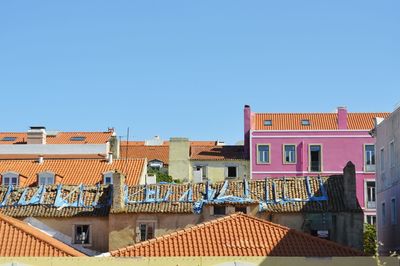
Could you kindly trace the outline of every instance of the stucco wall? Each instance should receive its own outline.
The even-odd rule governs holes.
[[[241,180],[244,176],[249,177],[249,161],[241,160],[226,160],[210,161],[190,160],[191,167],[190,174],[190,180],[193,180],[193,167],[200,165],[204,165],[207,166],[207,178],[212,181],[224,181],[226,174],[226,170],[225,170],[227,166],[238,166],[238,180]]]
[[[189,170],[190,169],[189,156],[190,144],[188,139],[184,138],[170,138],[169,159],[169,164],[168,169],[169,175],[173,177],[173,179],[188,180],[190,175]]]

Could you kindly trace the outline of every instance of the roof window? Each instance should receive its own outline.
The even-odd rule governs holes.
[[[73,136],[75,137],[71,137],[70,140],[71,141],[83,141],[87,138],[84,136]]]
[[[3,141],[15,141],[16,139],[16,137],[7,136],[5,137],[4,137],[0,140]]]
[[[264,120],[264,126],[272,126],[272,120]]]
[[[301,122],[302,125],[305,126],[309,126],[310,125],[310,121],[307,119],[302,119]]]

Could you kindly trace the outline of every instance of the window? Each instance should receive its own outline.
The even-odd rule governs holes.
[[[8,186],[12,185],[13,186],[17,186],[19,183],[19,174],[17,173],[11,172],[7,172],[2,174],[2,185],[4,186]]]
[[[386,222],[386,214],[385,203],[383,202],[382,204],[381,215],[382,213],[381,217],[382,217],[381,219],[383,226]]]
[[[236,166],[227,166],[226,169],[226,173],[227,171],[226,176],[228,178],[236,178],[238,175],[238,167]]]
[[[391,223],[392,225],[396,225],[397,223],[397,213],[396,204],[396,200],[397,199],[393,198],[391,200]]]
[[[307,119],[302,119],[301,121],[301,125],[305,126],[309,126],[310,125],[310,121]]]
[[[139,241],[143,241],[154,238],[155,236],[155,222],[139,222]]]
[[[55,175],[54,173],[48,172],[41,172],[43,173],[39,173],[38,178],[38,184],[41,185],[50,185],[55,183],[54,179]]]
[[[155,170],[160,170],[163,166],[163,162],[162,162],[158,160],[153,160],[149,162],[148,165],[151,168]]]
[[[364,167],[366,172],[374,172],[375,170],[375,145],[371,144],[366,144],[368,145],[364,145],[364,157],[365,155],[364,162]]]
[[[84,136],[73,136],[75,137],[71,137],[70,140],[71,141],[83,141],[87,138]]]
[[[264,120],[264,126],[272,126],[272,120]]]
[[[74,244],[79,244],[86,245],[91,244],[90,237],[91,239],[90,230],[90,225],[84,224],[86,225],[75,225],[74,228]]]
[[[247,213],[247,207],[245,206],[235,206],[235,212],[241,212],[245,214]]]
[[[389,146],[389,156],[390,166],[393,167],[395,166],[395,154],[394,145],[394,141],[392,141]]]
[[[215,205],[213,208],[213,214],[216,215],[225,215],[226,213],[226,208],[225,206],[221,206]]]
[[[257,163],[261,164],[265,164],[270,163],[270,145],[264,144],[261,144],[257,145]]]
[[[296,163],[296,145],[289,144],[291,145],[286,144],[285,146],[284,144],[284,162],[285,164]]]
[[[373,225],[376,225],[376,216],[374,215],[366,215],[366,223]]]
[[[310,166],[309,164],[310,170],[310,172],[321,172],[322,168],[322,146],[320,145],[310,145],[309,148],[310,152],[309,156]]]
[[[0,140],[3,141],[15,141],[16,139],[16,137],[13,137],[8,136],[4,137]]]
[[[106,184],[113,184],[113,172],[106,172],[108,173],[103,173],[103,183]]]
[[[207,166],[203,165],[196,165],[198,166],[194,166],[194,171],[193,176],[194,174],[194,179],[200,182],[203,180],[207,179]]]
[[[375,181],[367,181],[366,184],[366,207],[369,209],[375,209],[376,207],[376,190],[375,185],[376,187]]]
[[[380,161],[380,168],[381,172],[384,172],[384,148],[381,148],[380,155],[381,155],[380,158],[381,156]]]

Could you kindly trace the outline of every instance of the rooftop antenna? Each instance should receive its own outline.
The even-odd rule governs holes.
[[[128,155],[128,151],[129,139],[130,129],[131,128],[127,127],[127,133],[126,137],[127,135],[126,144],[125,154],[124,169],[124,173],[126,176],[126,170]]]

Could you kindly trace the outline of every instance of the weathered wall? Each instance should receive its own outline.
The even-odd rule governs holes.
[[[226,166],[238,166],[238,180],[243,179],[244,175],[249,178],[249,161],[241,160],[226,160],[210,161],[190,160],[190,180],[193,180],[194,176],[193,175],[193,167],[200,165],[207,165],[207,178],[212,181],[216,182],[217,181],[224,181],[226,174]],[[229,180],[234,180],[233,178]]]
[[[170,176],[174,179],[184,180],[188,180],[190,175],[189,171],[190,167],[189,158],[190,144],[188,138],[170,138],[169,157],[169,165],[168,172]]]

